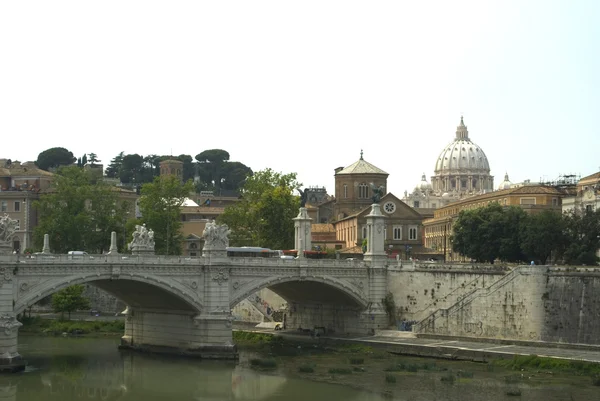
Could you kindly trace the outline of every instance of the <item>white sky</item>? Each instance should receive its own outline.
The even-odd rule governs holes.
[[[389,172],[388,189],[400,197],[405,189],[412,189],[424,171],[429,180],[439,153],[453,138],[462,112],[472,140],[486,152],[497,186],[507,170],[512,181],[554,179],[562,172],[587,175],[600,170],[600,2],[571,0],[431,1],[65,1],[4,1],[0,3],[0,134],[3,139],[0,157],[23,161],[34,160],[42,150],[62,145],[78,156],[94,151],[106,165],[118,152],[146,154],[197,154],[206,149],[221,148],[256,171],[268,167],[284,172],[296,172],[303,184],[325,186],[333,194],[333,168],[354,163],[363,148],[366,160]]]

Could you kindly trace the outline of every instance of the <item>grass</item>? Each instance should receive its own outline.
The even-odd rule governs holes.
[[[507,396],[521,396],[521,390],[517,389],[510,389],[512,390],[508,390],[506,393]]]
[[[600,375],[600,364],[591,362],[567,360],[542,357],[535,355],[524,356],[520,355],[516,355],[511,359],[501,359],[493,361],[493,364],[499,366],[509,369],[516,370],[540,370],[591,376],[596,375]]]
[[[364,363],[364,358],[351,358],[350,360],[350,364],[355,365],[359,365]]]
[[[385,377],[385,379],[386,383],[390,383],[391,384],[396,383],[397,379],[396,376],[395,376],[391,374],[387,374]]]
[[[449,372],[445,374],[439,379],[443,382],[450,383],[448,384],[452,384],[454,383],[456,379],[453,373],[451,372]]]
[[[123,320],[105,321],[100,320],[96,321],[64,320],[44,319],[38,316],[26,317],[21,318],[22,327],[20,328],[20,332],[34,334],[49,334],[58,335],[63,333],[76,334],[89,334],[100,333],[109,334],[107,333],[123,334],[125,323]]]

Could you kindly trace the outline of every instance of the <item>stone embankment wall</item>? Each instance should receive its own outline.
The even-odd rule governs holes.
[[[454,304],[460,298],[473,291],[490,285],[505,275],[509,270],[508,266],[498,265],[433,264],[421,264],[409,265],[405,264],[401,269],[393,267],[388,270],[388,290],[393,294],[397,308],[397,321],[419,321],[425,318],[440,308],[446,308]]]
[[[458,293],[453,304],[449,298],[444,306],[436,310],[413,327],[415,332],[442,335],[480,337],[540,341],[600,344],[600,273],[600,268],[551,267],[543,266],[522,266],[514,269],[494,282],[488,283],[469,292]]]

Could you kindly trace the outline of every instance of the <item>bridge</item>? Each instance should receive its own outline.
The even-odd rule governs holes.
[[[208,224],[204,233],[205,243],[202,256],[193,258],[154,255],[148,245],[153,233],[139,229],[131,244],[132,254],[116,254],[116,233],[112,235],[111,253],[106,255],[55,255],[50,253],[46,242],[43,253],[29,258],[18,255],[0,255],[0,370],[18,370],[24,367],[23,359],[17,349],[19,323],[16,316],[43,298],[71,285],[90,283],[123,300],[127,307],[125,311],[125,331],[120,343],[123,347],[147,351],[198,356],[202,358],[237,358],[237,350],[232,341],[231,308],[252,294],[264,288],[269,288],[287,301],[289,306],[286,318],[288,328],[305,328],[324,327],[329,331],[337,333],[371,334],[387,325],[387,316],[381,303],[387,292],[387,258],[384,251],[383,218],[378,204],[373,204],[371,213],[367,218],[368,248],[363,261],[353,260],[254,258],[227,257],[226,248],[228,243],[226,227]],[[302,207],[295,223],[298,254],[303,256],[305,249],[310,249],[310,220]]]

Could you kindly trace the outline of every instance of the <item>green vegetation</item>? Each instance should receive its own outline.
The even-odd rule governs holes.
[[[595,375],[600,374],[600,364],[591,362],[567,360],[548,358],[535,355],[523,356],[517,355],[510,359],[502,359],[494,360],[492,364],[513,370],[539,370],[566,373],[580,375]]]
[[[551,256],[556,260],[563,259],[566,264],[579,265],[595,265],[599,262],[594,252],[600,247],[600,211],[577,210],[564,214],[548,210],[533,214],[528,214],[518,207],[504,207],[497,203],[493,203],[485,207],[461,211],[453,227],[452,240],[453,250],[480,262],[492,262],[497,259],[509,262],[537,261],[545,265]]]
[[[44,334],[59,335],[63,333],[76,334],[123,334],[124,330],[124,321],[120,320],[110,321],[67,321],[44,319],[38,316],[33,317],[21,317],[20,320],[23,325],[19,330],[21,333],[38,334]]]
[[[242,189],[241,200],[235,204],[226,208],[224,212],[218,219],[220,223],[227,224],[232,231],[230,235],[230,241],[232,246],[252,245],[266,247],[273,249],[292,249],[294,239],[294,223],[292,219],[296,216],[300,204],[298,196],[293,193],[302,185],[297,182],[295,173],[285,174],[274,172],[271,168],[257,172],[247,178]]]
[[[391,384],[396,383],[397,379],[396,376],[395,376],[391,374],[386,374],[385,379],[386,383],[390,383]]]
[[[148,229],[152,229],[154,233],[155,246],[156,254],[165,255],[180,255],[184,238],[180,229],[183,224],[181,218],[181,206],[185,200],[193,190],[193,185],[192,181],[182,184],[179,177],[173,176],[166,176],[164,177],[156,177],[152,183],[147,183],[142,186],[141,195],[139,202],[140,210],[143,217],[141,221],[147,225]]]
[[[250,366],[255,369],[264,370],[271,370],[277,368],[277,362],[273,359],[262,359],[256,358],[250,360]]]
[[[327,371],[331,374],[351,374],[352,372],[352,370],[348,368],[342,368],[338,367],[336,368],[331,368]]]
[[[350,364],[355,365],[363,364],[364,362],[364,358],[350,358]]]
[[[298,367],[298,372],[303,373],[314,373],[315,370],[313,365],[302,365]]]
[[[90,253],[101,253],[108,250],[110,245],[110,232],[115,231],[121,240],[120,247],[122,251],[125,246],[124,232],[128,213],[133,211],[133,204],[129,202],[118,202],[118,192],[111,187],[100,182],[93,183],[93,175],[87,170],[72,166],[60,168],[52,183],[51,191],[44,194],[33,205],[37,210],[40,217],[39,223],[34,230],[34,242],[36,251],[42,249],[44,234],[49,234],[51,250],[56,253],[66,253],[72,250],[86,251]]]
[[[52,307],[55,312],[61,313],[61,319],[64,319],[64,313],[68,312],[68,318],[70,321],[71,312],[88,309],[90,304],[88,299],[82,295],[85,289],[84,285],[73,285],[59,291],[52,295]]]

